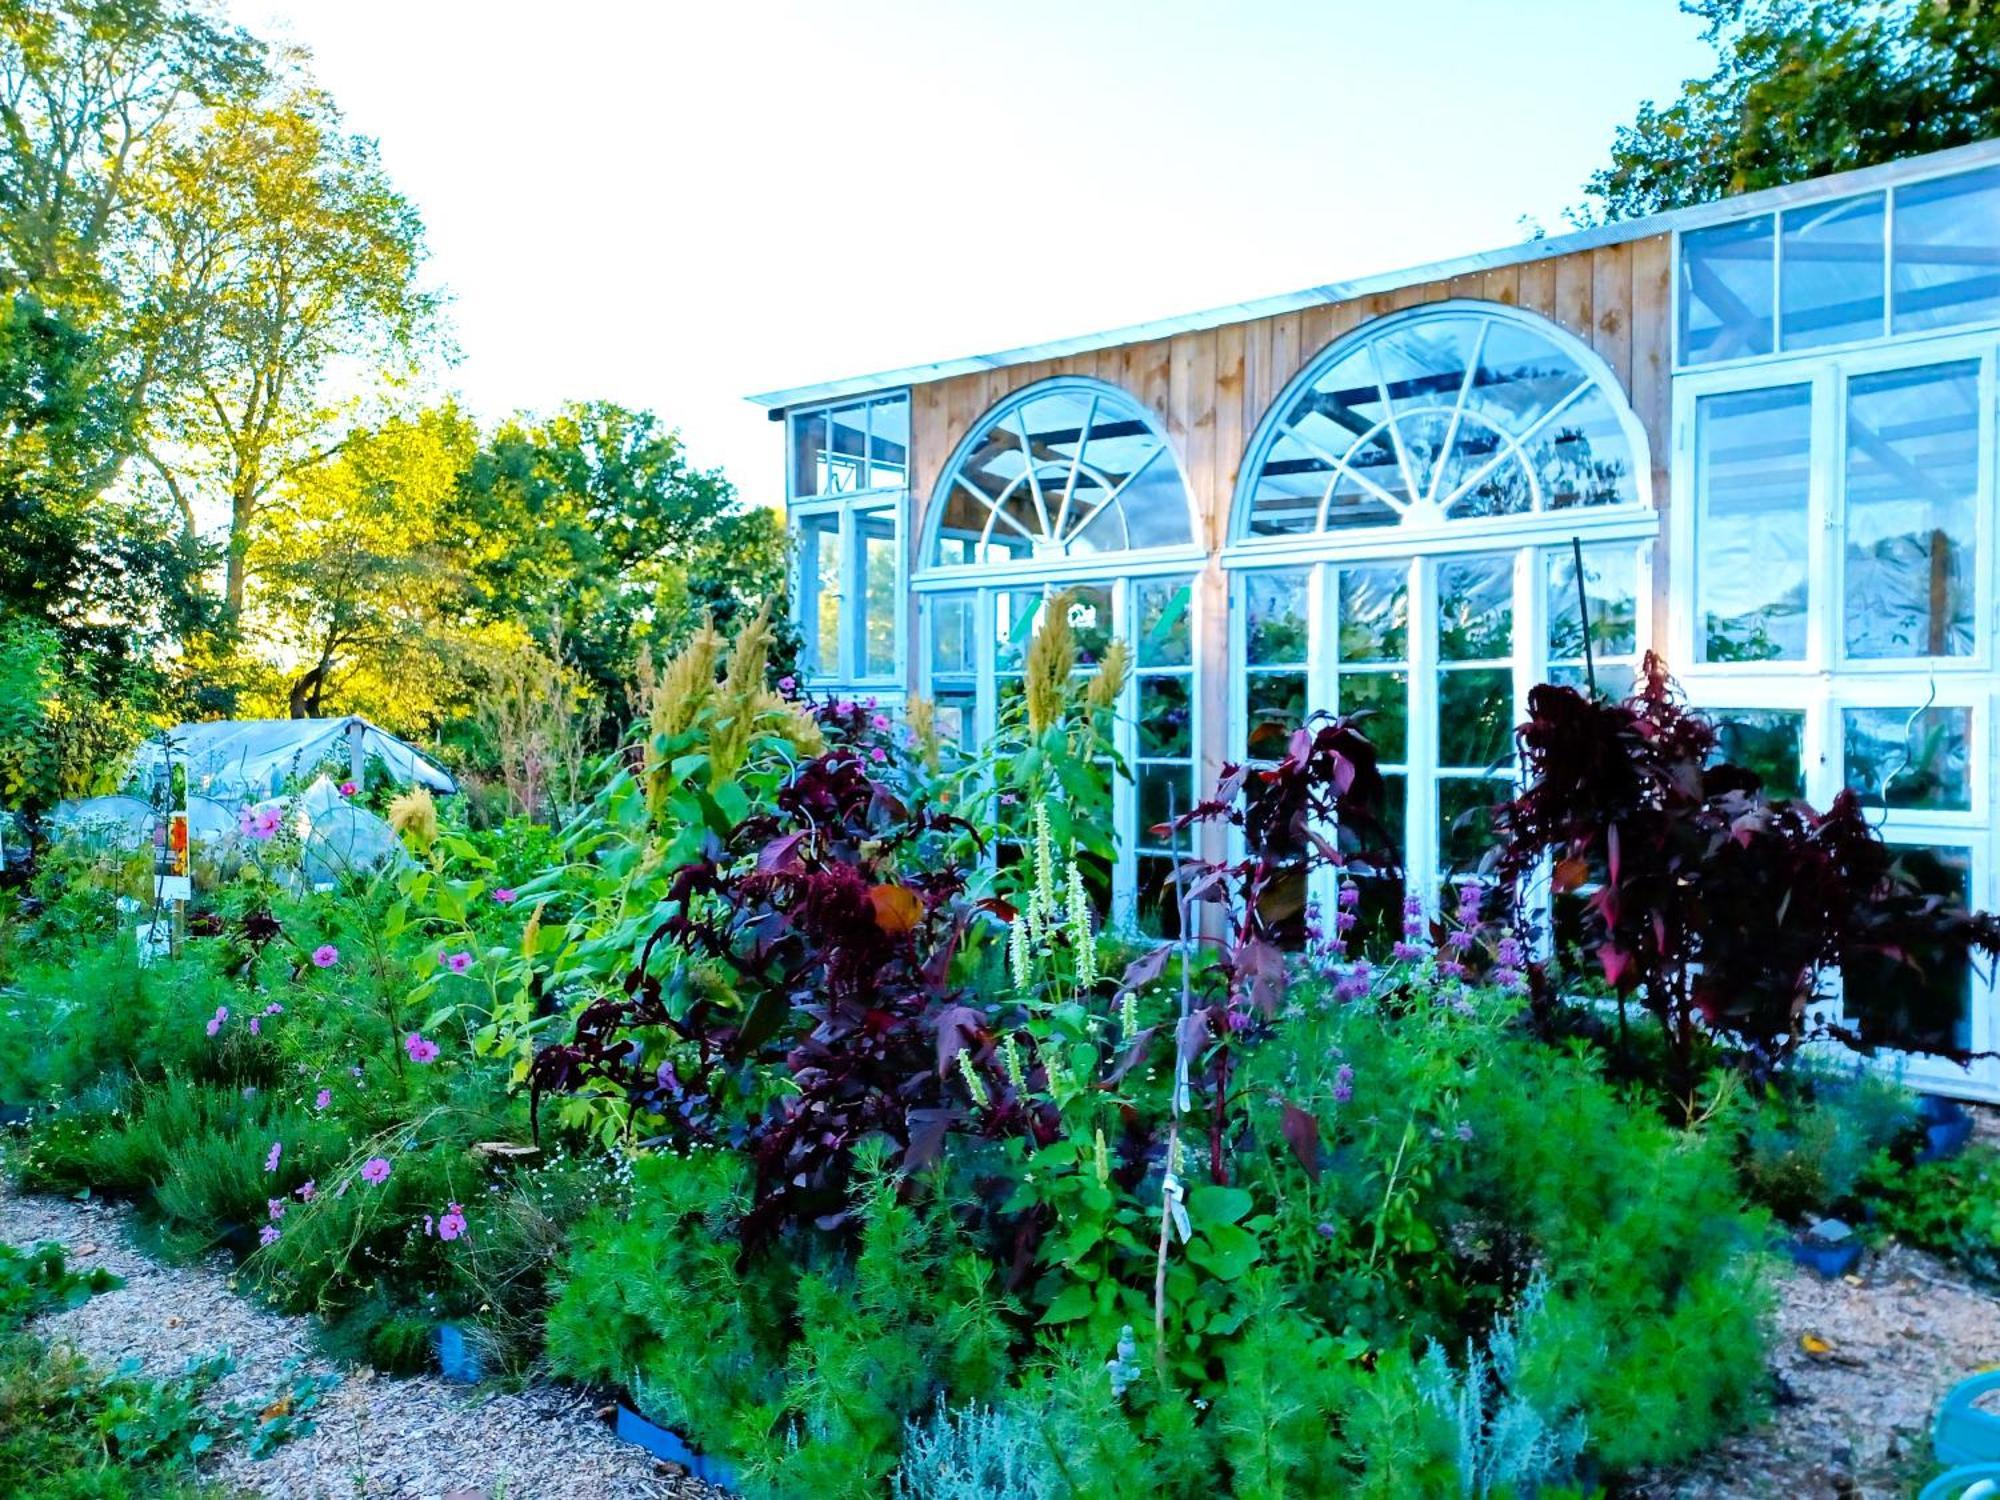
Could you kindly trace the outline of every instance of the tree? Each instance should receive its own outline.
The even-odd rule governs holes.
[[[1717,53],[1714,74],[1685,83],[1680,98],[1667,105],[1644,103],[1633,123],[1618,128],[1608,164],[1585,184],[1590,203],[1571,214],[1581,224],[1616,221],[1964,144],[2000,134],[2000,6],[1989,0],[1682,0],[1683,9],[1704,22],[1703,38]]]
[[[726,628],[739,610],[755,607],[782,590],[786,548],[781,524],[771,511],[744,510],[721,472],[693,468],[677,432],[663,428],[652,414],[600,403],[572,403],[545,420],[518,418],[503,425],[477,454],[461,486],[462,526],[479,608],[487,617],[519,621],[549,645],[550,622],[558,622],[568,654],[603,701],[624,713],[624,688],[640,648],[677,644],[706,610]]]

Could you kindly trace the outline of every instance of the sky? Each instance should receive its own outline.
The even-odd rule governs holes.
[[[437,378],[486,421],[586,398],[651,409],[681,431],[696,465],[723,468],[751,503],[776,503],[782,480],[780,431],[745,394],[1074,335],[1514,243],[1527,216],[1558,232],[1621,121],[1709,67],[1695,23],[1671,0],[925,0],[710,0],[228,0],[233,16],[264,38],[304,45],[352,128],[378,139],[386,167],[425,218],[432,280],[448,289],[458,359]]]

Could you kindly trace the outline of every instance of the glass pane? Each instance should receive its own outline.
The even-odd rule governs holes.
[[[1338,685],[1340,713],[1350,714],[1368,710],[1373,713],[1363,726],[1363,731],[1376,748],[1380,761],[1385,764],[1400,764],[1408,759],[1408,701],[1407,674],[1399,672],[1350,672],[1341,674]]]
[[[1140,579],[1132,584],[1136,629],[1136,665],[1142,668],[1187,665],[1192,661],[1192,583],[1182,579]]]
[[[822,472],[824,467],[827,424],[824,412],[814,412],[795,416],[791,420],[791,451],[792,495],[796,498],[814,497],[821,493]]]
[[[1482,349],[1479,375],[1467,399],[1467,412],[1493,427],[1517,435],[1524,432],[1587,379],[1580,368],[1539,333],[1515,323],[1490,319]]]
[[[996,613],[995,636],[997,669],[1003,672],[1019,672],[1023,667],[1025,656],[1043,602],[1043,591],[1037,588],[999,590],[994,599]]]
[[[1895,196],[1892,305],[1894,331],[1899,334],[2000,318],[2000,166],[1897,188]]]
[[[929,663],[935,691],[941,679],[973,677],[977,669],[977,637],[974,612],[977,597],[969,592],[929,596],[925,605],[929,624]]]
[[[1307,711],[1306,675],[1302,672],[1260,672],[1250,673],[1246,680],[1247,735],[1246,752],[1250,759],[1273,759],[1281,755],[1291,734],[1302,725]]]
[[[947,691],[937,691],[935,698],[937,726],[942,739],[967,751],[973,750],[976,721],[976,695],[973,691],[955,689]]]
[[[1311,452],[1329,460],[1355,462],[1361,457],[1351,453],[1365,437],[1371,449],[1389,446],[1382,427],[1391,415],[1382,398],[1373,360],[1367,347],[1359,347],[1345,354],[1296,399],[1284,422],[1299,453]],[[1390,492],[1401,494],[1399,485]]]
[[[1396,415],[1411,485],[1417,495],[1431,495],[1434,476],[1453,428],[1453,415],[1465,386],[1481,329],[1486,320],[1465,314],[1441,314],[1398,327],[1376,340],[1372,346],[1380,375]]]
[[[1802,745],[1805,714],[1801,711],[1733,708],[1704,711],[1717,729],[1718,743],[1713,759],[1755,772],[1768,796],[1780,799],[1797,799],[1804,795]]]
[[[870,466],[869,485],[874,488],[902,488],[906,482],[910,420],[908,397],[898,396],[874,402],[871,409]]]
[[[1189,677],[1183,673],[1141,676],[1139,680],[1138,754],[1142,757],[1167,756],[1183,757],[1192,754],[1192,711]]]
[[[1774,220],[1768,215],[1681,236],[1679,357],[1685,365],[1771,353],[1773,346]]]
[[[1392,849],[1400,863],[1407,846],[1407,777],[1400,774],[1388,774],[1383,777],[1384,787],[1382,821]],[[1369,885],[1393,885],[1395,903],[1390,909],[1392,922],[1384,926],[1384,931],[1393,935],[1400,932],[1402,882],[1399,878],[1391,883],[1385,880],[1369,881]],[[1364,910],[1367,903],[1364,891]]]
[[[1875,954],[1853,959],[1842,965],[1843,988],[1856,1003],[1850,1015],[1863,1010],[1876,1013],[1864,1032],[1869,1041],[1930,1050],[1968,1049],[1971,1042],[1971,964],[1934,949],[1919,946],[1904,964]],[[1903,847],[1898,850],[1897,869],[1920,892],[1964,907],[1970,903],[1972,869],[1970,851],[1954,847]]]
[[[1438,844],[1441,870],[1445,873],[1471,873],[1477,869],[1483,855],[1496,844],[1491,808],[1513,796],[1513,786],[1504,780],[1444,779],[1438,781]]]
[[[850,493],[867,487],[866,448],[867,406],[857,405],[839,409],[827,414],[828,440],[820,470],[817,493],[824,495]]]
[[[1437,501],[1453,519],[1525,513],[1534,509],[1535,495],[1532,479],[1517,451],[1509,448],[1494,429],[1469,417],[1461,426],[1438,486]]]
[[[1338,635],[1338,659],[1343,662],[1394,662],[1408,658],[1408,565],[1400,563],[1382,566],[1344,567],[1338,573],[1340,623]]]
[[[1588,610],[1590,650],[1597,659],[1636,654],[1638,566],[1637,550],[1630,543],[1583,548],[1584,598],[1579,601],[1574,553],[1568,549],[1547,553],[1545,608],[1548,626],[1548,654],[1551,662],[1580,661],[1584,655],[1584,628],[1580,608]]]
[[[861,674],[872,677],[893,675],[896,670],[897,611],[901,600],[897,582],[897,543],[894,517],[886,514],[872,514],[855,518],[861,544],[864,579],[863,613],[864,659]]]
[[[1885,800],[1890,807],[1967,812],[1971,806],[1969,763],[1973,714],[1969,708],[1930,708],[1919,713],[1913,708],[1872,708],[1843,710],[1843,749],[1846,785],[1866,801],[1878,806]]]
[[[1979,479],[1978,362],[1966,362],[1855,378],[1849,385],[1846,464],[1845,641],[1848,655],[1859,658],[1966,655],[1974,651],[1975,573]]]
[[[1811,387],[1799,385],[1701,398],[1696,413],[1696,487],[1698,655],[1705,662],[1737,662],[1804,658],[1808,596],[1808,501]]]
[[[1311,532],[1317,526],[1318,509],[1333,470],[1331,461],[1310,449],[1289,432],[1281,431],[1272,443],[1262,467],[1254,494],[1249,528],[1253,535],[1279,535]],[[1393,520],[1393,514],[1383,508],[1383,515]]]
[[[1079,665],[1088,668],[1100,662],[1113,636],[1113,609],[1110,585],[1082,585],[1069,588],[1068,621],[1075,640]]]
[[[1180,935],[1180,912],[1172,858],[1142,854],[1137,861],[1137,921],[1141,932],[1149,936],[1172,940]]]
[[[1782,347],[1791,350],[1881,336],[1884,330],[1884,197],[1880,193],[1788,211],[1783,215],[1780,302]]]
[[[1141,763],[1137,770],[1138,842],[1141,847],[1171,848],[1170,836],[1152,831],[1189,810],[1193,803],[1191,766],[1183,764]]]
[[[1538,432],[1526,451],[1545,509],[1637,502],[1637,493],[1630,453],[1622,423],[1605,391],[1595,388],[1573,402]]]
[[[1511,653],[1511,619],[1514,562],[1511,556],[1460,559],[1438,563],[1436,573],[1439,614],[1439,647],[1441,659],[1449,661],[1506,659]]]
[[[1629,698],[1637,680],[1637,670],[1629,665],[1594,661],[1593,666],[1598,701],[1618,702]],[[1580,663],[1552,664],[1547,671],[1546,680],[1553,685],[1569,687],[1584,692],[1588,691],[1592,674]]]
[[[1459,669],[1440,670],[1438,714],[1439,766],[1481,771],[1511,761],[1514,718],[1512,670],[1503,668]]]
[[[1307,660],[1309,634],[1307,596],[1309,573],[1301,572],[1261,572],[1242,575],[1245,603],[1247,661],[1252,665],[1301,664]]]
[[[840,643],[842,624],[842,578],[838,515],[819,515],[803,518],[799,524],[801,555],[800,581],[805,595],[801,602],[801,621],[808,633],[805,656],[808,673],[827,678],[840,672]]]

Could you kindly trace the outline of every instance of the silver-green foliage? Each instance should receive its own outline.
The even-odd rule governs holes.
[[[940,1398],[927,1421],[906,1423],[902,1462],[892,1481],[893,1500],[1048,1500],[1057,1493],[1056,1478],[1046,1454],[1042,1432],[1018,1413],[973,1402],[950,1408]]]

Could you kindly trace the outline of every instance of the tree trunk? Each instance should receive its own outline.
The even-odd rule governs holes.
[[[323,660],[293,683],[289,690],[289,716],[294,719],[319,718],[325,684],[329,670],[329,663]]]

